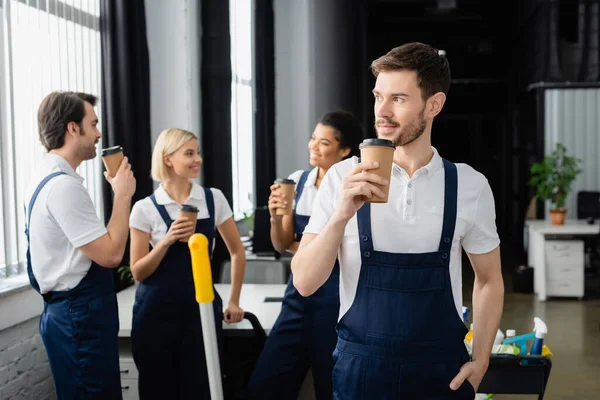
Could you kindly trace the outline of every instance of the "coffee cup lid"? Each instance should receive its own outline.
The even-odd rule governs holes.
[[[274,181],[275,184],[295,184],[296,182],[294,180],[285,178],[279,178]]]
[[[123,148],[120,146],[115,146],[104,149],[103,149],[101,153],[102,157],[118,153],[123,151]]]
[[[390,147],[395,149],[395,147],[392,141],[386,139],[372,138],[368,138],[370,139],[366,139],[360,144],[359,148],[361,148],[364,146],[379,146]]]
[[[197,212],[199,211],[197,207],[193,206],[194,205],[185,204],[184,206],[183,204],[180,210],[180,211],[185,212]]]

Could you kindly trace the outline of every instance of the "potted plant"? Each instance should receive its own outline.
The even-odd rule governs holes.
[[[129,265],[122,265],[117,268],[117,273],[119,278],[119,282],[122,287],[124,288],[128,287],[134,284],[136,282],[135,281],[131,272],[130,267]]]
[[[543,160],[532,165],[531,170],[531,177],[529,184],[536,188],[536,198],[543,200],[549,200],[551,204],[550,214],[551,220],[553,225],[560,225],[564,224],[567,211],[565,207],[566,198],[571,189],[571,184],[582,171],[580,167],[581,160],[572,156],[568,156],[566,147],[562,143],[557,143],[554,151],[550,155],[545,156]]]

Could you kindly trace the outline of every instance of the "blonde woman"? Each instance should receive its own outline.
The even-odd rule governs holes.
[[[221,321],[238,322],[243,318],[243,311],[239,306],[239,298],[245,270],[245,252],[229,205],[221,190],[205,188],[191,181],[199,176],[202,159],[198,151],[199,141],[193,133],[179,129],[167,129],[162,132],[156,142],[152,158],[152,178],[161,183],[158,189],[150,196],[137,202],[132,209],[130,220],[131,248],[131,271],[138,284],[133,312],[132,336],[132,352],[139,375],[139,399],[210,399],[199,308],[195,300],[191,261],[187,240],[194,232],[204,234],[209,240],[209,248],[212,252],[216,230],[221,234],[231,256],[232,274],[231,297],[224,313],[221,299],[215,290],[214,306],[218,340],[221,341]],[[198,210],[197,222],[190,222],[178,216],[182,205],[195,206]]]

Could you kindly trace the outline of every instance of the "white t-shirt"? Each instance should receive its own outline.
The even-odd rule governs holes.
[[[316,181],[318,173],[318,168],[313,168],[308,175],[300,199],[296,205],[296,199],[294,199],[294,205],[296,208],[296,214],[308,216],[312,213],[313,204],[316,198],[318,189],[316,186]],[[297,189],[297,185],[304,171],[302,170],[297,170],[287,178],[296,181],[296,191]]]
[[[130,217],[130,227],[150,234],[150,242],[153,247],[164,237],[167,231],[167,226],[149,196],[134,204]],[[219,189],[211,188],[214,200],[215,216],[214,214],[215,227],[219,226],[227,220],[232,217],[233,213],[223,193]],[[193,183],[190,195],[185,204],[196,206],[199,210],[197,219],[205,219],[209,217],[209,213],[207,208],[204,189],[200,185]],[[173,221],[179,217],[179,212],[181,205],[172,199],[164,189],[161,184],[154,193],[157,203],[165,206],[167,212]]]
[[[39,193],[31,213],[30,230],[30,248],[33,273],[39,285],[41,293],[69,290],[77,286],[87,273],[91,264],[91,259],[77,249],[107,234],[107,229],[98,216],[88,191],[83,185],[84,179],[78,175],[64,158],[53,154],[47,154],[42,166],[26,190],[24,200],[24,204],[28,210],[31,198],[39,183],[47,176],[54,172],[61,171],[65,173],[50,180]]]
[[[392,168],[389,201],[384,204],[371,204],[371,226],[374,250],[395,253],[420,253],[438,251],[440,242],[444,210],[444,168],[442,159],[434,147],[434,156],[428,164],[414,173],[412,178],[395,163]],[[457,218],[450,260],[450,276],[457,313],[462,320],[462,299],[461,246],[467,253],[482,254],[495,249],[500,243],[495,224],[495,208],[493,194],[486,178],[467,164],[456,164],[458,176],[458,193]],[[338,255],[341,269],[340,286],[340,319],[354,302],[361,266],[360,244],[356,214],[348,223]],[[329,220],[338,202],[342,179],[352,170],[358,159],[354,157],[330,167],[320,186],[309,223],[304,233],[318,234]]]

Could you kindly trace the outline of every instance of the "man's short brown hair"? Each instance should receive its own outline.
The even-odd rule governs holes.
[[[377,77],[380,72],[384,72],[404,70],[409,70],[416,71],[417,75],[417,83],[421,90],[423,99],[426,100],[436,93],[441,92],[447,95],[449,90],[450,76],[450,66],[445,54],[429,45],[417,42],[412,43],[408,43],[390,50],[388,53],[373,61],[370,67],[374,76]]]
[[[94,95],[78,92],[67,92],[55,91],[46,96],[40,105],[38,111],[38,128],[40,141],[48,151],[60,148],[64,146],[65,136],[69,122],[81,123],[85,115],[85,101],[95,106],[98,99]]]

